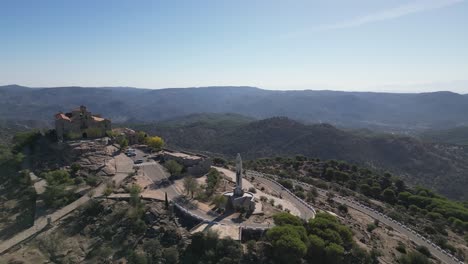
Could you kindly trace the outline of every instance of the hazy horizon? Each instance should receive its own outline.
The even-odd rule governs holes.
[[[124,86],[81,86],[77,85],[57,86],[43,87],[35,86],[29,86],[18,84],[0,84],[0,87],[11,86],[17,86],[29,88],[34,89],[43,89],[66,88],[73,88],[98,89],[132,89],[153,90],[176,89],[187,89],[210,88],[253,88],[270,91],[320,91],[339,92],[343,92],[374,93],[381,93],[404,94],[413,94],[428,93],[447,92],[451,92],[463,95],[468,94],[468,92],[459,92],[447,90],[416,91],[404,91],[406,90],[398,91],[396,90],[390,91],[354,90],[349,90],[327,89],[271,89],[263,87],[252,86],[246,85],[220,85],[198,86],[176,87],[146,87]]]
[[[16,84],[31,87],[55,87],[72,86],[95,87],[148,87],[153,90],[170,87],[251,86],[271,90],[325,90],[411,93],[441,91],[468,93],[468,35],[466,31],[468,4],[465,0],[353,1],[296,1],[292,2],[272,1],[231,1],[183,2],[144,1],[136,3],[127,1],[97,2],[93,1],[65,2],[47,0],[4,3],[1,10],[0,33],[6,41],[0,42],[0,85]]]

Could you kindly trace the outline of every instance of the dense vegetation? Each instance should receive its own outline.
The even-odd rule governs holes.
[[[321,161],[317,159],[297,156],[293,158],[284,158],[262,159],[245,162],[247,168],[258,170],[279,175],[284,179],[280,181],[285,187],[295,191],[297,195],[312,200],[316,196],[312,193],[304,193],[303,188],[295,185],[287,179],[296,179],[313,184],[324,189],[332,188],[345,195],[357,195],[365,203],[371,204],[368,199],[380,200],[388,205],[384,208],[375,206],[378,210],[384,210],[393,218],[407,223],[436,242],[442,247],[456,253],[457,249],[447,242],[447,228],[463,237],[468,232],[468,202],[459,202],[448,199],[430,190],[419,187],[410,188],[399,178],[387,172],[383,173],[336,160]]]
[[[184,253],[181,263],[276,263],[280,264],[293,263],[301,263],[305,261],[309,263],[376,263],[378,255],[374,252],[368,253],[353,242],[353,235],[350,229],[339,223],[335,217],[324,213],[319,213],[316,218],[306,222],[299,218],[287,213],[276,214],[274,218],[276,226],[269,230],[264,238],[258,241],[248,241],[244,251],[239,243],[228,239],[219,239],[215,233],[211,232],[194,234],[191,238],[192,242]]]
[[[318,213],[315,218],[306,223],[300,219],[287,213],[280,213],[274,217],[276,226],[267,231],[266,239],[270,244],[267,255],[273,263],[301,263],[305,260],[309,263],[376,263],[376,255],[369,254],[357,246],[353,241],[353,234],[349,228],[339,223],[335,217],[325,213]]]
[[[461,126],[453,128],[441,130],[429,130],[424,132],[419,135],[422,139],[431,141],[467,146],[468,144],[468,126]]]
[[[46,189],[42,196],[43,199],[46,206],[50,208],[60,208],[68,204],[77,199],[79,195],[75,193],[76,189],[74,185],[75,181],[71,178],[69,172],[64,170],[55,170],[41,173],[40,177],[45,179],[47,183]]]
[[[37,137],[37,132],[30,132],[28,133],[20,133],[15,136],[12,143],[9,147],[0,145],[0,198],[2,201],[0,204],[0,237],[8,237],[20,230],[33,224],[35,211],[36,193],[33,187],[27,170],[21,170],[24,159],[24,155],[20,151]],[[11,221],[12,216],[14,220]]]

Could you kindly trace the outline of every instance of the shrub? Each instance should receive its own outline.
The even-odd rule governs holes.
[[[177,161],[173,160],[168,160],[170,161],[166,161],[164,165],[170,174],[172,176],[176,176],[178,175],[182,172],[183,166],[178,163]]]
[[[56,171],[52,171],[45,173],[41,173],[41,177],[46,179],[48,185],[63,185],[70,184],[73,182],[68,172],[64,170],[54,170]]]
[[[374,225],[378,227],[380,223],[381,222],[377,219],[374,220]]]
[[[378,227],[374,224],[372,223],[367,225],[367,231],[370,232],[371,232],[376,228]]]
[[[422,245],[416,247],[416,249],[417,251],[426,256],[429,257],[431,256],[431,254],[428,248],[424,246],[420,246]]]
[[[55,208],[59,208],[64,206],[70,203],[76,199],[76,195],[73,191],[65,189],[65,186],[61,185],[49,185],[51,186],[47,186],[45,191],[43,194],[44,202],[48,207]]]
[[[398,251],[401,253],[405,254],[406,252],[406,246],[400,241],[399,241],[397,246],[396,249]]]
[[[90,176],[86,177],[86,183],[89,185],[94,187],[98,185],[99,183],[99,178],[97,176],[93,175],[88,175]]]
[[[165,248],[163,251],[163,258],[165,259],[165,263],[172,264],[180,263],[179,262],[179,253],[176,247],[171,247],[169,248]]]
[[[269,201],[270,205],[274,206],[275,205],[275,201],[272,197]]]
[[[348,208],[347,206],[343,204],[339,204],[338,206],[338,210],[343,213],[347,213],[348,212]]]
[[[79,185],[83,183],[84,181],[85,180],[81,177],[76,177],[74,180],[74,184],[77,185]]]
[[[428,264],[430,263],[428,258],[424,255],[418,252],[411,252],[406,255],[401,256],[398,260],[399,263],[404,264]]]
[[[252,193],[256,193],[256,189],[253,187],[251,187],[247,190]]]

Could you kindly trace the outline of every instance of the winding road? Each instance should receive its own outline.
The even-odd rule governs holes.
[[[411,240],[418,245],[421,245],[427,247],[433,256],[444,263],[451,264],[462,264],[464,263],[429,240],[403,224],[389,217],[384,214],[366,206],[352,199],[340,196],[336,196],[332,198],[336,202],[342,204],[366,214],[371,217],[378,220],[382,223],[407,236]],[[279,177],[275,175],[264,174],[260,172],[252,171],[247,171],[248,175],[256,177],[257,181],[261,182],[271,188],[274,188],[280,184],[273,179],[278,179]],[[312,185],[294,180],[294,183],[307,188],[313,187]],[[321,196],[326,196],[327,191],[315,187]]]

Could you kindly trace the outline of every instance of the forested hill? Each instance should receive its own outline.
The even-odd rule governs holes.
[[[192,150],[207,151],[233,157],[237,153],[242,153],[243,157],[249,159],[262,157],[289,156],[298,154],[325,159],[332,159],[343,160],[393,172],[400,175],[408,182],[415,185],[419,184],[436,190],[452,198],[463,199],[468,199],[466,188],[468,184],[468,158],[465,147],[428,143],[413,138],[388,135],[364,136],[343,131],[327,124],[306,125],[287,118],[271,118],[265,120],[230,123],[224,120],[224,126],[219,122],[205,122],[195,119],[193,123],[187,122],[178,126],[173,121],[169,127],[166,122],[144,125],[133,125],[134,128],[145,130],[150,133],[160,135],[165,139],[169,146]]]
[[[468,146],[468,126],[457,127],[448,129],[438,130],[433,130],[425,131],[419,135],[420,137],[425,140],[437,142],[441,142],[451,144],[463,145]]]
[[[115,122],[136,121],[157,121],[197,113],[236,113],[260,119],[278,116],[286,116],[294,119],[312,123],[326,122],[338,126],[375,128],[386,131],[452,127],[458,125],[468,124],[468,96],[449,92],[410,94],[320,91],[278,91],[264,90],[253,87],[207,87],[152,90],[120,87],[104,88],[65,87],[57,88],[30,88],[14,85],[0,86],[0,116],[4,119],[50,120],[56,111],[67,111],[79,105],[87,105],[90,110],[110,118]]]

